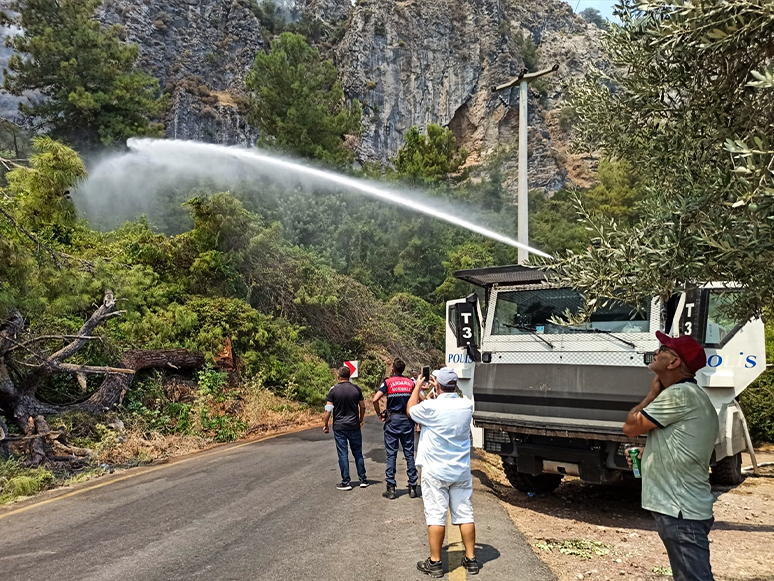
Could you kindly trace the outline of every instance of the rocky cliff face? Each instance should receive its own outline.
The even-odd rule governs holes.
[[[514,155],[506,156],[506,173],[513,182],[518,123],[518,87],[494,95],[491,88],[516,76],[525,65],[560,66],[557,73],[530,87],[530,187],[555,191],[566,181],[569,159],[565,150],[565,136],[559,122],[563,83],[582,73],[582,67],[590,62],[605,67],[605,60],[600,51],[599,30],[573,14],[569,4],[553,0],[522,2],[515,0],[408,0],[393,2],[364,0],[351,13],[346,35],[334,51],[347,93],[365,102],[365,130],[358,148],[360,158],[382,161],[398,152],[406,129],[416,124],[421,130],[431,123],[451,127],[459,143],[471,152],[470,164],[478,162],[499,147],[508,147]],[[530,52],[530,39],[537,48],[537,64]]]
[[[139,66],[156,76],[171,104],[165,122],[167,137],[227,144],[250,144],[257,136],[257,131],[245,122],[246,98],[244,92],[244,78],[253,62],[256,51],[265,47],[260,24],[248,0],[142,0],[138,2],[106,0],[99,18],[106,24],[123,24],[127,40],[138,43],[140,50]]]
[[[567,137],[561,123],[562,86],[590,63],[605,67],[606,61],[600,50],[600,30],[573,14],[569,4],[556,0],[358,0],[354,6],[352,0],[281,0],[277,3],[287,20],[316,18],[326,24],[329,32],[320,49],[336,63],[348,98],[357,98],[364,104],[363,135],[354,143],[358,159],[386,163],[401,147],[404,133],[414,124],[423,130],[430,122],[450,127],[461,144],[471,153],[468,163],[475,166],[496,151],[504,162],[507,189],[515,191],[516,144],[518,133],[518,87],[493,95],[491,88],[516,76],[526,64],[539,67],[559,65],[558,72],[533,85],[530,94],[530,187],[554,191],[569,179],[584,183],[589,162],[566,154]],[[107,24],[123,24],[127,40],[139,43],[142,67],[158,77],[171,103],[165,123],[167,137],[231,144],[251,144],[259,132],[247,124],[244,80],[257,51],[268,48],[255,0],[105,0],[99,17]],[[530,51],[531,40],[537,48],[536,58]]]
[[[253,63],[256,51],[267,49],[263,25],[259,18],[261,11],[258,0],[149,0],[133,1],[105,0],[99,16],[104,23],[124,25],[126,39],[139,45],[141,58],[138,65],[157,77],[170,102],[170,108],[165,120],[165,135],[170,138],[194,140],[224,144],[251,144],[258,137],[258,131],[246,122],[247,98],[244,89],[244,80]],[[286,22],[297,20],[304,14],[330,24],[346,19],[352,7],[350,0],[276,0],[275,5]]]

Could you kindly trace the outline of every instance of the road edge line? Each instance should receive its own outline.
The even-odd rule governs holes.
[[[8,517],[25,512],[29,510],[113,484],[173,466],[189,462],[203,457],[215,455],[219,452],[226,452],[271,439],[312,429],[307,426],[296,429],[270,435],[231,446],[224,446],[195,453],[188,457],[172,460],[160,465],[147,467],[139,471],[114,478],[107,481],[92,485],[28,505],[14,510],[0,513],[0,521]]]
[[[464,548],[460,531],[458,526],[453,525],[451,521],[451,514],[447,514],[447,534],[448,542],[447,549],[449,572],[449,581],[466,581],[466,572],[462,565],[462,555],[464,555]]]

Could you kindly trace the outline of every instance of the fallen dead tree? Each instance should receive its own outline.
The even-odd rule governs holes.
[[[115,310],[115,301],[112,291],[106,291],[102,303],[74,335],[46,336],[27,338],[23,336],[24,320],[18,311],[12,312],[0,325],[0,449],[0,453],[9,455],[11,442],[25,446],[28,464],[37,465],[51,461],[85,456],[89,452],[69,445],[63,430],[51,431],[44,417],[71,412],[104,413],[120,402],[126,392],[130,387],[137,372],[149,369],[185,369],[198,368],[204,365],[203,354],[180,349],[146,350],[130,350],[124,353],[120,367],[93,366],[68,363],[70,359],[91,341],[99,339],[93,335],[95,329],[112,317],[120,315],[124,312]],[[83,401],[65,405],[56,405],[38,399],[37,391],[52,375],[62,373],[73,374],[82,386],[86,387],[86,375],[104,375],[101,385]],[[62,347],[49,355],[38,347],[42,341],[60,340],[68,342]],[[22,431],[20,436],[11,436],[3,416]]]

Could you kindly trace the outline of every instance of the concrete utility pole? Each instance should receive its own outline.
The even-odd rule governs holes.
[[[527,69],[523,69],[519,76],[508,82],[493,88],[493,92],[498,92],[520,84],[519,113],[519,126],[518,195],[517,199],[518,209],[518,241],[525,245],[529,245],[528,223],[528,145],[527,141],[528,131],[528,82],[557,71],[559,67],[558,63],[552,67],[532,73],[528,73]],[[529,254],[526,249],[518,248],[518,264],[527,264]]]

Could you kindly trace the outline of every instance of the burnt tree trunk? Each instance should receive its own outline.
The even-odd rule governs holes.
[[[8,434],[8,427],[0,414],[0,458],[6,459],[10,457],[11,453],[10,447],[8,442],[6,438]]]
[[[99,389],[86,400],[80,403],[68,406],[60,406],[58,413],[69,411],[78,411],[96,414],[105,412],[121,401],[124,395],[131,385],[136,372],[149,369],[188,369],[204,367],[204,354],[192,352],[182,349],[168,349],[166,350],[131,350],[126,352],[123,358],[123,367],[134,373],[123,373],[107,374]]]
[[[65,360],[75,354],[88,343],[95,328],[110,317],[121,313],[113,310],[115,303],[112,293],[107,291],[102,304],[84,324],[69,344],[50,355],[45,355],[34,347],[36,339],[21,341],[20,336],[23,329],[23,319],[18,312],[13,312],[0,326],[0,411],[21,429],[27,444],[28,461],[34,465],[46,462],[51,453],[50,439],[57,439],[52,434],[43,416],[60,414],[69,412],[104,413],[120,402],[132,383],[136,372],[148,369],[182,369],[201,368],[204,364],[203,354],[180,349],[152,350],[130,350],[125,353],[122,360],[122,367],[118,368],[68,364]],[[87,373],[105,375],[99,388],[85,401],[68,405],[54,405],[37,399],[36,391],[46,379],[56,373],[73,373],[81,376]],[[21,351],[29,355],[23,365],[31,368],[31,372],[17,382],[12,379],[8,369],[9,358],[12,351]],[[6,423],[0,419],[0,454],[8,453],[8,431]]]

